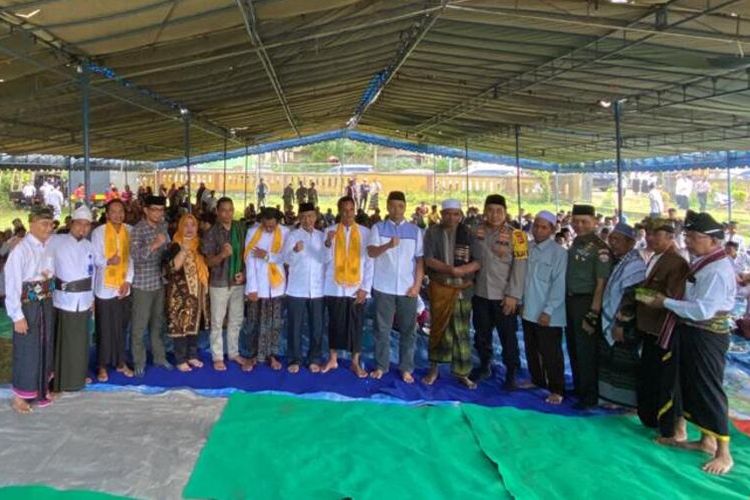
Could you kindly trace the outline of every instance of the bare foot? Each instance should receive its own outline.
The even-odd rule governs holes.
[[[282,365],[280,361],[274,356],[269,356],[268,361],[269,365],[272,369],[277,371],[281,369]]]
[[[192,358],[188,360],[188,364],[192,367],[197,368],[202,368],[204,365],[201,361],[195,358]]]
[[[714,458],[703,465],[702,470],[713,475],[725,475],[731,470],[734,464],[733,460],[728,451],[725,453],[718,453]]]
[[[467,376],[457,376],[456,378],[458,382],[465,386],[466,387],[471,390],[475,390],[477,387],[477,383],[473,381]]]
[[[117,368],[117,371],[122,374],[126,377],[131,379],[134,375],[133,371],[126,365]]]
[[[545,400],[546,403],[553,405],[560,405],[563,401],[563,396],[559,394],[553,393],[551,393]]]
[[[255,367],[257,362],[256,358],[251,358],[246,361],[246,362],[242,367],[242,371],[247,372],[251,372]]]
[[[366,378],[368,375],[367,371],[362,368],[358,360],[357,362],[352,361],[351,367],[350,368],[353,373],[359,378]]]
[[[294,374],[298,373],[300,368],[298,364],[291,364],[287,367],[287,371],[292,374]],[[273,360],[272,363],[272,368],[273,366]]]
[[[21,414],[29,414],[32,412],[32,408],[30,404],[25,400],[17,396],[14,396],[11,407],[18,413]]]
[[[338,368],[338,364],[336,359],[334,358],[329,358],[329,359],[321,369],[321,373],[326,373],[330,371],[334,370]]]
[[[716,439],[710,436],[703,435],[700,440],[694,441],[687,441],[677,442],[677,446],[684,449],[700,451],[710,455],[715,455],[717,450],[717,444]]]
[[[687,426],[686,421],[681,417],[676,425],[675,432],[675,441],[680,442],[686,441],[688,437],[687,432]]]
[[[46,399],[50,401],[54,401],[58,399],[60,397],[61,393],[48,392],[45,399]]]
[[[104,368],[99,368],[97,372],[97,381],[103,383],[108,382],[108,374],[106,369]]]
[[[309,371],[314,374],[320,373],[321,369],[320,365],[316,363],[311,363],[308,367]]]
[[[223,360],[214,360],[213,362],[213,366],[214,370],[219,371],[226,371],[227,368]]]
[[[369,373],[370,378],[372,378],[378,380],[382,378],[384,374],[383,370],[379,369],[377,369]]]
[[[179,371],[182,372],[188,372],[192,371],[191,367],[190,366],[187,362],[182,362],[184,363],[181,363],[176,366]]]
[[[87,385],[92,383],[93,381],[91,377],[86,377],[85,380],[85,384],[87,384]]]
[[[410,372],[402,372],[402,379],[404,383],[410,384],[414,383],[414,379],[412,373]]]
[[[245,365],[245,364],[248,360],[242,356],[238,355],[229,358],[229,362],[230,361],[234,362],[240,365],[241,367]]]
[[[679,446],[679,444],[683,441],[679,441],[674,437],[667,437],[659,436],[655,438],[654,437],[654,442],[657,444],[665,446]]]
[[[423,377],[422,382],[426,385],[432,385],[437,379],[439,375],[437,367],[431,367],[427,375]]]

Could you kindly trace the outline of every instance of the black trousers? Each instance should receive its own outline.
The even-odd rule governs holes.
[[[184,363],[191,359],[197,359],[198,355],[197,343],[198,335],[186,335],[184,337],[173,337],[175,361],[178,365]]]
[[[532,383],[538,387],[547,388],[554,394],[564,395],[564,357],[562,349],[562,327],[545,327],[533,322],[522,320],[526,357]]]
[[[729,334],[717,334],[686,325],[679,325],[675,334],[681,337],[679,342],[680,356],[680,387],[682,394],[682,407],[685,418],[700,427],[703,432],[722,440],[729,440],[728,400],[722,384],[725,366],[725,357],[730,341]]]
[[[600,326],[597,326],[596,332],[591,334],[583,330],[583,319],[592,306],[593,295],[569,295],[566,300],[567,323],[566,336],[566,342],[572,370],[575,391],[582,403],[592,406],[598,404],[598,357],[599,339],[601,335]]]
[[[641,333],[643,340],[641,358],[641,364],[639,368],[637,392],[638,416],[645,427],[658,428],[661,436],[668,438],[674,437],[675,425],[678,418],[681,414],[681,403],[679,387],[679,335],[673,335],[671,349],[665,350],[658,345],[658,337],[647,333]]]
[[[325,305],[328,312],[329,321],[328,330],[329,348],[335,350],[346,350],[354,354],[359,354],[362,350],[362,335],[364,320],[364,304],[356,304],[354,297],[341,297],[325,296]]]
[[[490,300],[474,295],[472,299],[472,308],[473,326],[475,331],[474,346],[479,356],[482,367],[490,366],[493,355],[493,329],[497,330],[502,349],[502,361],[508,372],[514,374],[520,366],[520,358],[517,334],[517,314],[506,315],[502,311],[503,302],[499,300]]]

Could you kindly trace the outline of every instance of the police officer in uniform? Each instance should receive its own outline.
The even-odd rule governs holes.
[[[566,302],[567,318],[566,341],[573,374],[575,391],[580,401],[574,406],[580,410],[595,406],[598,401],[598,343],[601,336],[601,325],[600,320],[603,292],[611,270],[612,260],[609,248],[596,234],[596,220],[594,207],[590,205],[573,205],[572,223],[576,236],[568,252],[568,263],[566,275],[566,285],[567,297]]]
[[[517,336],[518,325],[517,309],[523,297],[528,254],[528,242],[526,233],[515,229],[508,223],[505,197],[498,194],[491,194],[485,199],[484,214],[484,223],[477,228],[472,246],[472,258],[481,265],[476,277],[472,306],[473,327],[475,331],[474,344],[481,364],[472,371],[470,379],[476,382],[492,376],[491,364],[493,356],[493,331],[497,330],[502,348],[502,360],[506,370],[504,384],[504,389],[511,390],[516,387],[515,379],[520,367],[520,357]]]

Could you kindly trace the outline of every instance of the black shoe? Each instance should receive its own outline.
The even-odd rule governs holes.
[[[477,383],[492,377],[492,369],[490,366],[482,365],[480,367],[474,368],[469,376],[470,380]]]

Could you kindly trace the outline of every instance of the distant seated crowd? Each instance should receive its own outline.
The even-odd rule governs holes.
[[[509,215],[503,195],[487,195],[482,211],[449,198],[437,206],[418,205],[408,221],[406,194],[393,190],[386,198],[387,215],[382,220],[377,203],[364,206],[349,192],[337,201],[337,214],[319,212],[314,184],[297,197],[296,213],[284,197],[284,208],[265,206],[267,191],[258,191],[258,209],[251,203],[236,221],[234,202],[200,185],[193,205],[184,188],[142,188],[125,196],[111,191],[101,215],[85,206],[85,195],[64,225],[55,231],[55,210],[43,204],[32,207],[28,233],[19,220],[3,241],[5,305],[13,324],[13,408],[21,414],[51,404],[58,392],[81,390],[92,378],[105,383],[113,369],[129,378],[145,375],[149,350],[152,365],[187,372],[199,369],[226,370],[229,362],[250,373],[261,362],[278,371],[324,373],[338,369],[341,352],[349,352],[353,377],[379,379],[391,369],[390,335],[398,331],[398,372],[403,383],[415,383],[414,366],[418,309],[422,300],[429,305],[429,371],[418,381],[431,386],[440,376],[439,365],[448,365],[453,378],[469,390],[492,377],[495,331],[499,337],[505,374],[501,391],[535,387],[545,390],[545,401],[557,406],[570,394],[581,411],[597,406],[634,408],[645,426],[659,430],[658,443],[703,450],[712,456],[703,469],[721,475],[731,470],[727,399],[722,387],[725,353],[729,345],[735,296],[749,283],[746,249],[734,223],[723,226],[707,213],[654,215],[633,226],[615,216],[602,218],[591,205],[574,205],[570,212]],[[374,310],[374,361],[366,363],[361,357],[365,304],[370,299]],[[211,367],[203,367],[196,338],[203,325],[209,330]],[[88,320],[95,311],[96,373],[89,374]],[[519,320],[523,331],[529,380],[520,380]],[[565,393],[563,336],[573,374],[573,393]],[[686,420],[697,425],[703,435],[699,442],[687,442]],[[168,361],[163,334],[172,338],[174,364]],[[240,334],[248,335],[248,352],[240,353]],[[286,333],[286,358],[280,358],[281,331]]]

